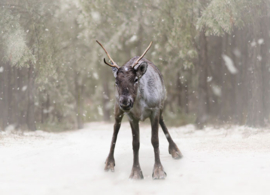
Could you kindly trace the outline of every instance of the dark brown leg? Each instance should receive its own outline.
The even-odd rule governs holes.
[[[177,146],[172,139],[164,122],[163,117],[161,112],[159,122],[166,137],[169,143],[169,154],[171,154],[174,159],[179,159],[183,157],[182,153],[181,152],[178,148]]]
[[[117,138],[118,133],[120,128],[122,119],[123,117],[123,113],[116,104],[115,109],[115,119],[114,130],[112,138],[110,150],[109,154],[105,163],[105,171],[107,171],[111,170],[113,173],[115,164],[114,155],[114,151]]]
[[[150,117],[152,129],[152,136],[151,141],[154,149],[155,163],[152,176],[154,180],[155,179],[165,179],[166,175],[166,174],[160,161],[159,146],[158,130],[159,126],[159,115],[160,117],[159,111],[154,111],[151,118]]]
[[[130,177],[132,179],[143,179],[143,175],[140,167],[139,160],[139,154],[140,140],[139,127],[139,123],[140,122],[132,120],[134,121],[130,121],[130,123],[132,131],[133,143],[132,141],[133,147],[133,154],[134,156],[133,161],[133,165]]]

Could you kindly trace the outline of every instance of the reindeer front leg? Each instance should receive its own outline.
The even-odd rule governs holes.
[[[115,164],[114,155],[114,151],[117,138],[118,133],[121,125],[121,123],[123,116],[123,111],[120,110],[117,104],[115,106],[115,119],[114,130],[112,138],[110,150],[109,154],[105,163],[105,171],[107,171],[111,170],[113,173]]]
[[[133,164],[132,171],[130,177],[130,179],[143,179],[143,175],[140,167],[139,160],[139,151],[140,143],[139,122],[136,120],[130,120],[130,124],[132,131],[133,143],[132,141],[133,147],[133,156],[134,154],[133,160]]]
[[[165,179],[166,175],[166,173],[164,170],[162,165],[160,161],[159,146],[159,138],[158,136],[159,124],[160,110],[153,110],[152,117],[151,115],[150,121],[151,119],[152,135],[151,140],[154,150],[155,162],[152,177],[154,179]]]

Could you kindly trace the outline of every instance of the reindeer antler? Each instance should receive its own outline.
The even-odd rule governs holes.
[[[139,63],[139,62],[144,56],[150,48],[152,44],[152,40],[149,45],[142,55],[138,58],[132,66],[132,68],[135,68],[133,67]]]
[[[96,41],[103,49],[109,58],[110,60],[113,64],[110,64],[106,62],[105,57],[104,59],[104,63],[111,67],[115,67],[115,68],[119,69],[119,67],[113,60],[110,56],[109,54],[103,46],[97,39]]]

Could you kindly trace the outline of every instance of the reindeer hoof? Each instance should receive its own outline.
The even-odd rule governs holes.
[[[105,171],[109,171],[114,172],[114,170],[115,162],[113,158],[110,158],[108,157],[105,163],[105,168],[104,169]]]
[[[155,164],[154,166],[153,175],[152,173],[152,178],[155,180],[165,179],[167,175],[163,168],[161,164]]]
[[[182,154],[176,145],[170,145],[169,148],[169,154],[173,155],[172,156],[172,158],[176,159],[180,159],[184,156]]]
[[[132,170],[131,174],[129,178],[132,179],[136,180],[140,180],[144,178],[141,170],[140,166],[136,167],[133,167]]]

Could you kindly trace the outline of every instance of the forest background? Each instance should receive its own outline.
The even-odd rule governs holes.
[[[167,90],[164,118],[171,125],[182,125],[194,122],[200,130],[206,125],[222,125],[231,124],[261,127],[269,125],[270,113],[270,64],[269,60],[270,46],[270,0],[149,0],[140,1],[94,0],[57,0],[0,0],[0,117],[1,131],[10,128],[17,128],[33,130],[40,129],[52,131],[58,131],[66,129],[82,128],[84,123],[92,121],[114,121],[114,78],[110,68],[103,63],[105,53],[95,41],[99,40],[118,64],[122,65],[132,57],[140,55],[152,40],[154,44],[145,57],[154,63],[162,72]]]

